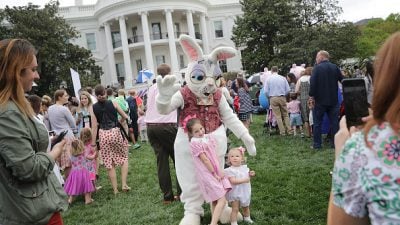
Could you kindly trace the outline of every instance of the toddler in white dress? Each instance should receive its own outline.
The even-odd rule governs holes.
[[[255,176],[255,172],[250,170],[246,165],[242,164],[245,162],[244,158],[244,154],[245,148],[241,147],[230,149],[228,153],[228,163],[229,167],[224,170],[226,176],[230,181],[232,186],[232,190],[227,193],[226,197],[232,208],[232,211],[230,220],[232,225],[237,225],[237,216],[240,206],[242,209],[245,222],[249,223],[253,223],[250,217],[250,208],[249,210],[251,195],[251,189],[250,178]]]

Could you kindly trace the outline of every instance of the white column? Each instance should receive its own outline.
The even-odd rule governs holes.
[[[208,34],[206,22],[206,16],[203,12],[200,16],[200,24],[202,33],[202,37],[203,49],[204,53],[207,54],[209,53]]]
[[[155,72],[156,71],[154,67],[152,51],[149,29],[147,15],[148,17],[148,12],[139,12],[139,15],[141,15],[141,19],[143,32],[144,42],[145,50],[146,64],[146,68]]]
[[[186,12],[187,22],[189,34],[192,38],[195,38],[195,33],[193,19],[192,11],[190,10],[189,10]]]
[[[115,60],[114,55],[114,49],[113,49],[111,33],[110,24],[107,22],[104,23],[104,24],[106,40],[107,55],[108,59],[109,73],[111,74],[109,74],[111,82],[111,85],[114,84],[118,83],[116,68]]]
[[[131,65],[130,54],[127,38],[128,39],[127,35],[125,19],[127,19],[123,16],[122,16],[120,17],[119,18],[119,22],[121,38],[123,54],[124,65],[125,71],[125,80],[124,85],[125,89],[130,89],[133,85],[133,81],[132,83],[133,77]]]
[[[172,17],[172,11],[174,10],[168,9],[165,10],[168,35],[169,46],[171,62],[171,70],[172,74],[176,74],[179,70],[176,47],[174,32],[174,27]]]

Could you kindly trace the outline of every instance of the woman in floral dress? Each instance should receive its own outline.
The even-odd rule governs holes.
[[[332,190],[328,212],[328,225],[364,224],[381,225],[389,225],[400,224],[400,31],[390,37],[381,48],[376,56],[373,100],[372,106],[373,114],[362,131],[354,132],[349,139],[350,134],[346,126],[345,118],[341,120],[339,132],[335,135],[335,143],[337,154],[333,175]]]

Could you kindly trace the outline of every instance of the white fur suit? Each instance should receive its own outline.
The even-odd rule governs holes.
[[[237,51],[230,47],[221,47],[217,48],[209,55],[204,55],[199,45],[189,36],[185,35],[181,35],[179,41],[185,53],[190,60],[185,76],[185,80],[189,89],[197,98],[198,102],[207,102],[217,90],[219,78],[222,74],[217,61],[233,57]],[[179,225],[200,225],[200,218],[204,213],[202,206],[204,201],[196,179],[191,153],[189,147],[188,135],[184,131],[180,123],[175,143],[175,162],[177,177],[182,189],[181,201],[184,203],[184,216]],[[225,126],[244,142],[250,155],[256,155],[256,149],[254,140],[242,123],[232,111],[223,95],[222,94],[218,107],[218,111],[222,124],[212,132],[217,141],[217,154],[220,160],[221,168],[224,164],[224,156],[227,150],[227,139],[225,131]],[[176,83],[176,75],[168,75],[163,78],[157,76],[157,82],[159,93],[156,99],[158,111],[163,114],[167,114],[172,111],[178,109],[183,109],[185,106],[185,100],[180,90],[180,85]],[[230,208],[226,207],[221,216],[221,222],[225,223],[229,222]],[[209,118],[200,118],[205,122]]]

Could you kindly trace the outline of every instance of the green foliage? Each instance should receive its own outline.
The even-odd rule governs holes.
[[[355,50],[355,39],[358,35],[357,29],[350,23],[335,23],[337,15],[342,12],[339,6],[337,0],[295,0],[297,1],[285,0],[274,1],[266,0],[242,0],[241,2],[244,14],[236,19],[232,39],[236,45],[244,47],[242,54],[243,65],[248,72],[259,72],[262,65],[276,65],[281,68],[288,69],[288,65],[304,63],[313,64],[317,50],[327,50],[337,60],[348,57],[353,55]]]
[[[320,151],[314,151],[309,148],[311,142],[310,138],[270,136],[264,132],[263,124],[265,119],[265,115],[253,115],[253,122],[250,127],[252,136],[256,139],[257,157],[247,157],[247,164],[251,169],[256,171],[256,175],[252,180],[252,192],[251,215],[256,224],[263,225],[315,225],[326,224],[326,216],[331,183],[329,172],[333,166],[334,152],[331,148]],[[104,187],[93,195],[94,203],[86,206],[82,197],[77,198],[68,211],[63,214],[65,224],[72,225],[107,225],[111,224],[120,225],[140,225],[147,224],[155,225],[178,224],[183,215],[183,204],[176,202],[166,206],[162,204],[162,194],[159,188],[156,170],[156,157],[149,144],[143,144],[139,150],[131,150],[129,157],[129,168],[128,183],[132,188],[131,192],[114,195],[104,167],[101,167],[99,184]],[[209,206],[204,204],[205,214],[201,221],[202,225],[209,224],[211,217]],[[240,141],[231,134],[230,138],[232,147],[243,145]],[[240,225],[247,224],[241,221]]]
[[[286,66],[294,62],[299,63],[303,62],[311,64],[314,60],[317,52],[320,50],[325,50],[330,53],[332,62],[337,63],[342,59],[353,57],[356,48],[355,41],[359,34],[359,32],[352,23],[328,23],[313,27],[304,27],[298,30],[298,35],[290,42],[283,45],[278,60],[283,61]]]
[[[93,85],[99,83],[99,78],[102,73],[101,67],[95,65],[95,61],[91,57],[91,52],[81,47],[69,43],[69,40],[79,37],[78,32],[72,27],[61,17],[57,15],[59,3],[55,0],[51,1],[42,8],[36,5],[29,4],[25,6],[11,8],[7,6],[4,10],[0,11],[0,18],[6,19],[7,23],[0,26],[0,39],[9,38],[23,38],[28,40],[35,46],[38,51],[37,55],[39,68],[39,73],[41,78],[38,82],[38,95],[51,94],[55,90],[59,88],[61,81],[65,80],[72,91],[72,82],[70,74],[70,67],[78,71],[81,77],[81,82],[82,86]]]
[[[366,26],[360,27],[361,34],[357,40],[356,44],[357,48],[356,55],[358,58],[363,59],[373,56],[377,53],[376,52],[388,36],[389,37],[394,32],[400,31],[400,14],[390,14],[385,20],[381,19],[374,19],[369,21]]]

